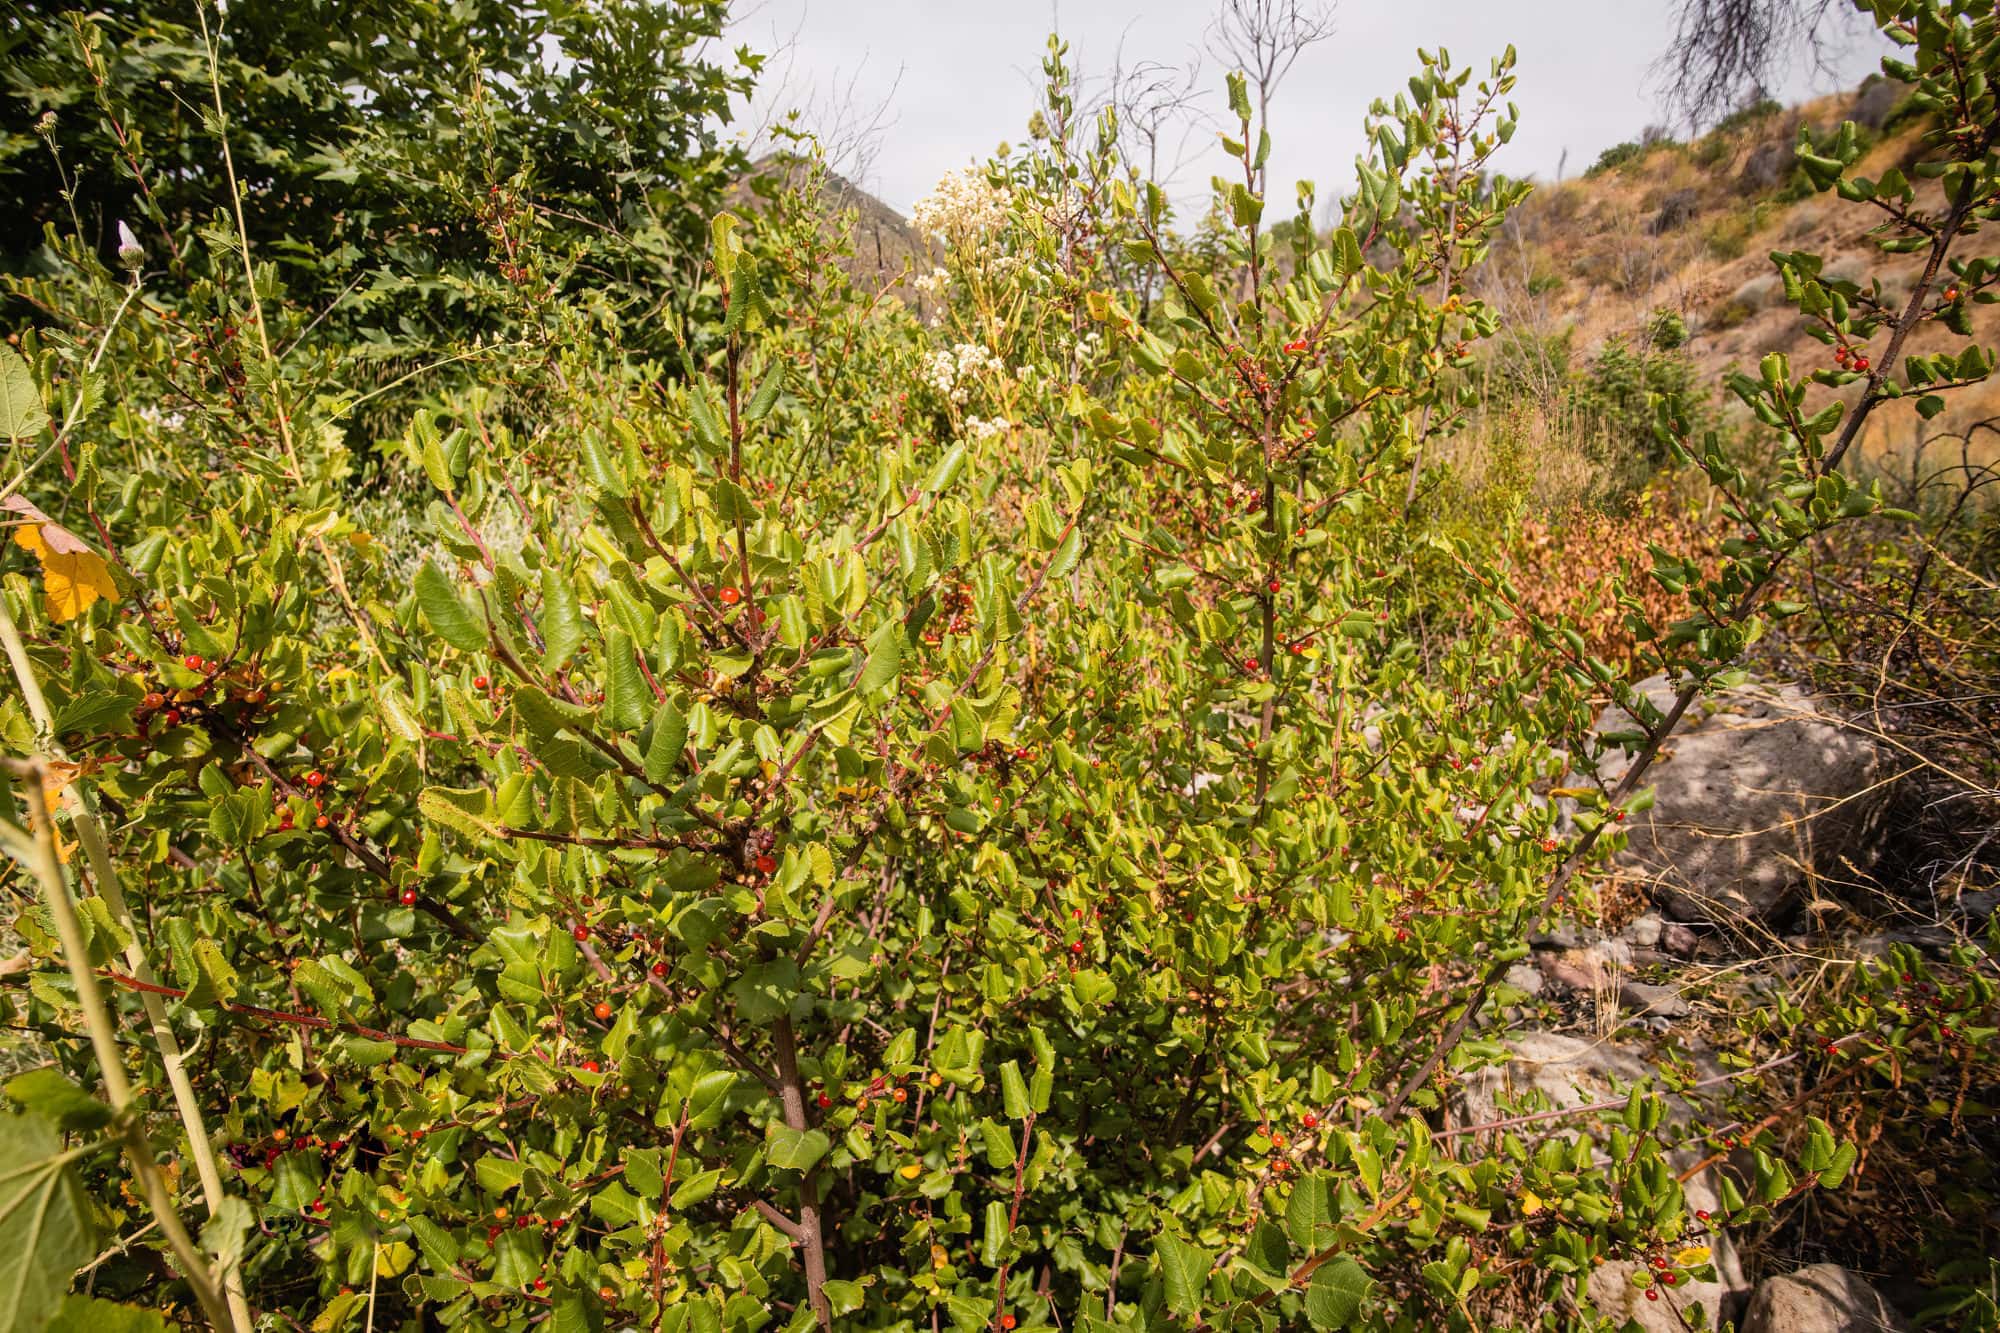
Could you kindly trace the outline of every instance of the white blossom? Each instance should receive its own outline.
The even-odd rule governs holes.
[[[994,186],[980,169],[970,167],[945,174],[931,194],[917,202],[911,214],[911,225],[921,237],[950,243],[972,241],[999,231],[1006,222],[1008,197],[1005,191]]]
[[[927,356],[924,371],[925,381],[955,404],[962,404],[968,400],[976,378],[982,372],[1004,370],[1004,364],[982,344],[962,343],[953,348],[935,350]]]

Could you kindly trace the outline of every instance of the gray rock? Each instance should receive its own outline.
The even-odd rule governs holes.
[[[1860,732],[1846,728],[1798,688],[1750,684],[1695,702],[1644,780],[1656,788],[1656,806],[1626,822],[1629,844],[1619,863],[1651,881],[1655,899],[1680,919],[1769,918],[1787,906],[1811,866],[1839,873],[1841,858],[1863,859],[1887,792],[1874,787],[1880,760],[1876,745]],[[1637,687],[1663,712],[1670,708],[1676,691],[1664,677],[1654,676]],[[1615,750],[1600,761],[1600,779],[1614,785],[1631,764],[1631,757]],[[1599,733],[1635,730],[1638,723],[1614,706],[1598,719]]]
[[[1767,190],[1777,187],[1789,178],[1796,164],[1796,150],[1793,136],[1764,143],[1752,150],[1739,177],[1739,184],[1753,190]]]
[[[1661,1287],[1659,1300],[1646,1300],[1644,1287],[1636,1283],[1646,1266],[1634,1260],[1608,1261],[1592,1270],[1586,1285],[1587,1295],[1598,1314],[1611,1319],[1613,1327],[1627,1328],[1636,1327],[1644,1333],[1682,1333],[1694,1324],[1693,1316],[1681,1313],[1699,1305],[1706,1315],[1706,1328],[1720,1328],[1722,1311],[1729,1290],[1720,1282],[1684,1282],[1674,1287]]]
[[[1763,1282],[1757,1289],[1744,1319],[1744,1333],[1903,1333],[1910,1327],[1871,1285],[1853,1273],[1835,1264],[1818,1264]]]
[[[1695,955],[1698,945],[1698,938],[1694,930],[1687,925],[1677,922],[1667,922],[1662,930],[1661,945],[1669,953],[1682,958],[1691,958]]]
[[[1650,1066],[1629,1048],[1541,1031],[1526,1031],[1508,1041],[1509,1062],[1471,1072],[1461,1080],[1457,1109],[1461,1125],[1480,1125],[1501,1119],[1500,1098],[1518,1107],[1537,1093],[1554,1110],[1616,1101],[1616,1109],[1561,1122],[1564,1129],[1590,1131],[1620,1119],[1624,1096],[1633,1084],[1650,1077]],[[1641,1329],[1681,1333],[1682,1325],[1673,1321],[1666,1300],[1650,1303],[1630,1281],[1635,1265],[1607,1262],[1592,1273],[1588,1293],[1601,1312],[1638,1321]],[[1716,1282],[1682,1285],[1673,1291],[1674,1309],[1700,1302],[1710,1315],[1710,1327],[1717,1327],[1725,1301],[1746,1290],[1740,1259],[1723,1233],[1709,1237]],[[1685,1209],[1721,1211],[1714,1167],[1693,1175],[1683,1187]],[[1668,1099],[1669,1123],[1684,1123],[1694,1115],[1696,1093]],[[1678,1170],[1694,1166],[1698,1149],[1680,1149],[1671,1156]]]
[[[1501,1119],[1499,1100],[1504,1097],[1516,1103],[1533,1093],[1548,1099],[1549,1109],[1570,1108],[1622,1096],[1632,1084],[1649,1076],[1649,1068],[1643,1060],[1621,1047],[1548,1032],[1527,1031],[1507,1042],[1511,1058],[1505,1063],[1468,1073],[1462,1086],[1463,1120],[1470,1125]]]
[[[1962,893],[1957,900],[1957,909],[1966,917],[1976,923],[1983,923],[1994,914],[1996,907],[2000,907],[2000,890],[1976,890]]]
[[[1626,926],[1623,934],[1635,947],[1651,949],[1659,945],[1665,925],[1657,914],[1647,913],[1636,918]]]
[[[1727,303],[1752,312],[1764,310],[1777,304],[1783,295],[1782,281],[1774,274],[1759,274],[1748,279],[1738,286],[1727,299]]]
[[[1677,988],[1670,986],[1659,986],[1633,981],[1625,981],[1619,989],[1620,1004],[1642,1015],[1663,1018],[1677,1018],[1686,1016],[1690,1011],[1690,1007]]]
[[[1663,199],[1659,208],[1647,225],[1648,234],[1659,236],[1683,226],[1695,216],[1699,207],[1699,195],[1694,189],[1681,189],[1672,192]]]
[[[1845,117],[1870,130],[1880,130],[1908,90],[1907,86],[1895,80],[1872,76],[1859,93]]]
[[[1536,968],[1523,964],[1515,964],[1507,969],[1503,977],[1504,984],[1532,996],[1540,995],[1545,984],[1542,972]]]

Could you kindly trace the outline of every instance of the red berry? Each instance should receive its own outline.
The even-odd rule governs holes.
[[[587,1072],[596,1073],[600,1072],[601,1067],[599,1062],[593,1058],[582,1062],[581,1068]]]
[[[1704,1209],[1697,1209],[1695,1215],[1697,1220],[1705,1222],[1709,1220],[1711,1215],[1709,1211]]]
[[[1301,1119],[1301,1123],[1305,1128],[1310,1129],[1315,1128],[1318,1123],[1317,1115],[1311,1112],[1306,1112]]]
[[[1004,1330],[1012,1330],[1016,1325],[1016,1319],[1012,1314],[1001,1316],[1000,1323],[1000,1327]]]
[[[573,939],[579,942],[587,941],[590,935],[589,928],[580,922],[574,925],[571,932]]]
[[[325,776],[318,770],[308,771],[304,778],[305,785],[310,788],[318,790],[325,782]]]
[[[148,710],[157,710],[163,707],[166,701],[165,697],[161,692],[153,691],[146,694],[142,701],[142,706]]]
[[[323,830],[329,826],[330,820],[326,815],[320,814],[315,817],[314,824],[315,829]]]
[[[535,1291],[541,1291],[546,1289],[547,1283],[545,1279],[538,1277],[532,1281],[532,1286]]]
[[[1854,365],[1855,370],[1859,372],[1867,372],[1870,367],[1870,362],[1868,358],[1864,356],[1855,358]]]
[[[1646,1299],[1657,1302],[1659,1299],[1659,1293],[1658,1289],[1648,1287],[1645,1292]]]
[[[830,1107],[832,1103],[830,1096],[824,1092],[820,1092],[816,1098],[816,1102],[819,1107],[823,1109]]]
[[[474,688],[482,691],[488,689],[490,684],[489,678],[484,675],[480,675],[474,677],[473,684]]]
[[[191,654],[184,657],[183,664],[189,671],[201,671],[204,667],[204,658]]]
[[[600,1021],[610,1020],[613,1011],[611,1006],[608,1002],[600,1001],[593,1007],[593,1015]]]
[[[668,965],[663,961],[656,961],[651,966],[650,971],[651,975],[658,978],[662,978],[666,976],[669,970]]]
[[[1080,940],[1070,944],[1070,950],[1073,955],[1081,955],[1085,949],[1084,943]]]
[[[775,871],[777,864],[776,860],[768,854],[761,854],[755,858],[754,866],[758,872],[767,875]]]
[[[735,605],[741,600],[741,592],[736,587],[724,587],[718,592],[719,600],[725,605]]]
[[[405,906],[413,906],[417,901],[418,896],[415,890],[406,888],[400,893],[399,898],[400,903]]]
[[[183,720],[183,715],[179,709],[168,709],[162,716],[163,725],[170,728],[180,725]]]
[[[1274,594],[1278,593],[1281,589],[1280,581],[1274,578],[1268,581],[1267,586],[1268,591]]]

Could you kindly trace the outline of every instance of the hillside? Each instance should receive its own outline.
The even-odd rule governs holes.
[[[1899,307],[1921,269],[1922,256],[1883,256],[1868,235],[1883,215],[1870,205],[1812,192],[1794,165],[1794,147],[1801,124],[1821,138],[1852,118],[1869,146],[1857,172],[1870,177],[1913,162],[1922,132],[1921,120],[1903,111],[1901,87],[1877,78],[1856,91],[1783,111],[1769,104],[1691,144],[1624,145],[1584,176],[1538,189],[1512,219],[1481,284],[1514,334],[1553,338],[1569,329],[1573,365],[1613,338],[1640,341],[1659,310],[1680,315],[1690,335],[1685,348],[1709,385],[1733,365],[1750,371],[1764,354],[1781,350],[1806,366],[1826,364],[1829,349],[1808,337],[1784,296],[1768,255],[1775,250],[1814,250],[1826,256],[1829,273],[1858,280],[1881,277],[1884,299]],[[2000,391],[1988,383],[1955,395],[1926,432],[1958,431],[2000,413]],[[1894,403],[1871,420],[1863,442],[1872,453],[1908,445],[1918,420],[1912,407]],[[1914,332],[1907,350],[1922,353],[1958,345],[1957,339],[1932,323]],[[1965,239],[1964,257],[2000,254],[2000,238],[1990,232]],[[2000,319],[1989,306],[1972,311],[1975,337],[1990,342]],[[1937,200],[1935,182],[1920,182],[1920,199]]]

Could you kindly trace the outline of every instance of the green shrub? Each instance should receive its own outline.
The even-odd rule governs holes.
[[[1566,623],[1522,606],[1489,533],[1453,517],[1437,450],[1477,401],[1467,371],[1499,319],[1464,283],[1526,189],[1489,171],[1513,127],[1511,50],[1476,80],[1437,53],[1365,126],[1372,153],[1326,229],[1305,189],[1279,264],[1257,174],[1267,140],[1243,75],[1228,78],[1233,170],[1196,238],[1173,235],[1165,193],[1129,183],[1112,116],[1080,116],[1064,47],[1052,41],[1033,146],[950,178],[920,210],[934,323],[845,280],[845,241],[800,207],[713,217],[679,325],[631,338],[586,278],[541,285],[577,256],[535,225],[485,262],[529,273],[508,340],[437,330],[466,367],[370,459],[373,504],[356,502],[358,388],[335,347],[290,357],[313,326],[244,219],[183,223],[178,266],[56,234],[44,270],[12,288],[38,317],[0,357],[0,425],[22,467],[0,597],[8,783],[0,825],[26,953],[1,995],[41,1061],[6,1086],[8,1298],[21,1324],[182,1324],[493,1329],[1487,1329],[1545,1309],[1591,1326],[1580,1279],[1604,1259],[1637,1260],[1660,1287],[1711,1275],[1706,1240],[1846,1178],[1857,1147],[1747,1075],[1727,1096],[1748,1161],[1713,1218],[1688,1212],[1662,1086],[1640,1088],[1594,1123],[1530,1104],[1520,1125],[1445,1126],[1459,1076],[1505,1057],[1501,978],[1652,799],[1644,777],[1683,713],[1796,607],[1766,596],[1813,539],[1880,506],[1838,466],[1885,388],[1842,415],[1799,405],[1855,378],[1772,359],[1728,386],[1771,435],[1769,483],[1731,462],[1670,356],[1608,345],[1564,391],[1653,438],[1725,493],[1735,533],[1718,552],[1654,551],[1653,582],[1690,612],[1656,625],[1631,587],[1613,587],[1639,670],[1685,680],[1670,719]],[[1811,1059],[1936,1066],[1992,1031],[1871,1025],[1812,1048]],[[1880,320],[1830,297],[1812,255],[1775,258],[1817,331],[1866,341]],[[1949,79],[1957,47],[1917,44],[1924,86],[1971,119],[1993,108]],[[1790,1068],[1799,1025],[1773,1024],[1730,1053],[1751,1069]],[[1547,788],[1596,773],[1614,745],[1639,755],[1616,785],[1575,787],[1562,825]],[[1592,740],[1587,727],[1606,698],[1632,711],[1638,732]],[[1993,166],[1955,166],[1978,209],[2000,206]],[[657,259],[645,233],[602,240],[638,268]],[[1814,183],[1853,190],[1849,140]],[[220,153],[227,122],[190,127],[189,152]],[[1890,180],[1870,186],[1892,214],[1914,198]],[[562,206],[522,184],[521,218]]]

